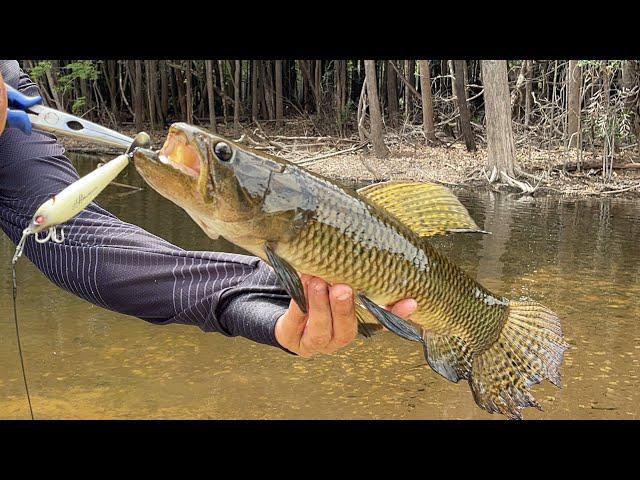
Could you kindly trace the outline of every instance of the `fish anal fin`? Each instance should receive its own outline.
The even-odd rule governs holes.
[[[403,338],[411,341],[422,342],[422,336],[417,327],[380,306],[362,294],[358,294],[358,299],[369,312],[375,317],[377,321],[389,330]]]
[[[419,236],[427,237],[437,235],[460,232],[468,233],[472,232],[487,233],[479,228],[466,209],[449,189],[439,184],[424,182],[391,181],[375,184],[362,188],[357,191],[360,196],[392,215]]]
[[[425,330],[424,339],[424,346],[425,358],[432,369],[445,378],[455,383],[462,379],[468,379],[471,372],[471,353],[465,342],[460,337],[433,333]]]
[[[303,313],[307,313],[307,303],[302,282],[295,269],[285,260],[278,255],[268,243],[264,247],[267,258],[274,270],[280,282],[289,295],[296,303]]]

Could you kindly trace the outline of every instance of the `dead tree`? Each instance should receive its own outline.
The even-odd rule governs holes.
[[[473,131],[471,125],[471,117],[467,101],[464,74],[466,67],[465,60],[454,60],[454,71],[455,79],[454,84],[460,116],[460,128],[465,144],[467,150],[471,152],[476,150],[476,146]]]
[[[206,82],[208,99],[209,115],[210,125],[210,129],[213,133],[217,133],[216,117],[215,110],[215,98],[214,87],[213,64],[213,60],[205,60]]]
[[[514,165],[515,149],[511,121],[511,108],[507,72],[506,60],[482,60],[482,71],[484,90],[488,153],[488,166],[491,173],[491,181],[495,181],[500,176],[514,177]]]
[[[283,127],[283,100],[282,69],[282,60],[275,60],[275,92],[276,114],[276,127]]]
[[[241,60],[235,60],[234,79],[234,128],[239,129],[240,127],[240,121],[241,89],[241,83],[242,65]]]
[[[376,72],[375,60],[365,60],[365,80],[367,87],[367,94],[369,106],[369,113],[371,128],[371,141],[373,145],[374,153],[377,158],[385,158],[389,155],[389,151],[384,141],[384,134],[382,117],[377,89]]]
[[[431,86],[430,67],[429,60],[419,60],[420,79],[423,116],[423,128],[427,143],[436,141],[434,122],[433,105],[431,90]]]
[[[579,146],[580,126],[581,96],[582,75],[581,68],[578,64],[578,60],[570,60],[567,75],[567,134],[569,138],[568,146],[571,148]]]

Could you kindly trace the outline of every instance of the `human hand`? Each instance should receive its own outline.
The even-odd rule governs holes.
[[[303,313],[299,308],[296,302],[292,300],[288,309],[278,320],[275,327],[275,336],[280,345],[290,351],[303,357],[310,357],[317,353],[332,353],[352,342],[357,336],[357,319],[355,313],[353,290],[348,285],[340,284],[330,286],[320,278],[304,275],[300,275],[304,287],[305,295],[308,300],[308,314]],[[402,318],[407,318],[417,309],[417,302],[412,299],[404,299],[386,308]]]
[[[2,75],[0,73],[0,135],[3,131],[6,123],[6,121],[8,106],[7,92]]]

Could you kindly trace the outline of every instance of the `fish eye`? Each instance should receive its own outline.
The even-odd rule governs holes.
[[[221,141],[217,143],[214,147],[214,152],[218,159],[222,161],[226,162],[230,161],[233,153],[231,147],[226,143]]]

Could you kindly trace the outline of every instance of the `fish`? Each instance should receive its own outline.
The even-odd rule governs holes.
[[[348,283],[354,290],[358,308],[365,310],[387,329],[406,340],[420,344],[429,367],[451,382],[467,381],[476,404],[490,413],[499,413],[513,419],[521,419],[524,407],[542,408],[529,388],[545,379],[561,388],[560,367],[567,347],[558,316],[552,310],[534,301],[513,301],[488,290],[431,245],[429,238],[439,235],[483,232],[451,191],[442,185],[425,182],[397,181],[382,182],[356,190],[347,189],[294,163],[253,149],[186,123],[173,124],[160,151],[142,148],[134,150],[134,167],[153,189],[185,210],[210,238],[222,237],[270,263],[283,287],[305,313],[308,306],[299,274],[318,276],[331,284]],[[416,299],[419,308],[406,320],[381,307],[406,298]]]

